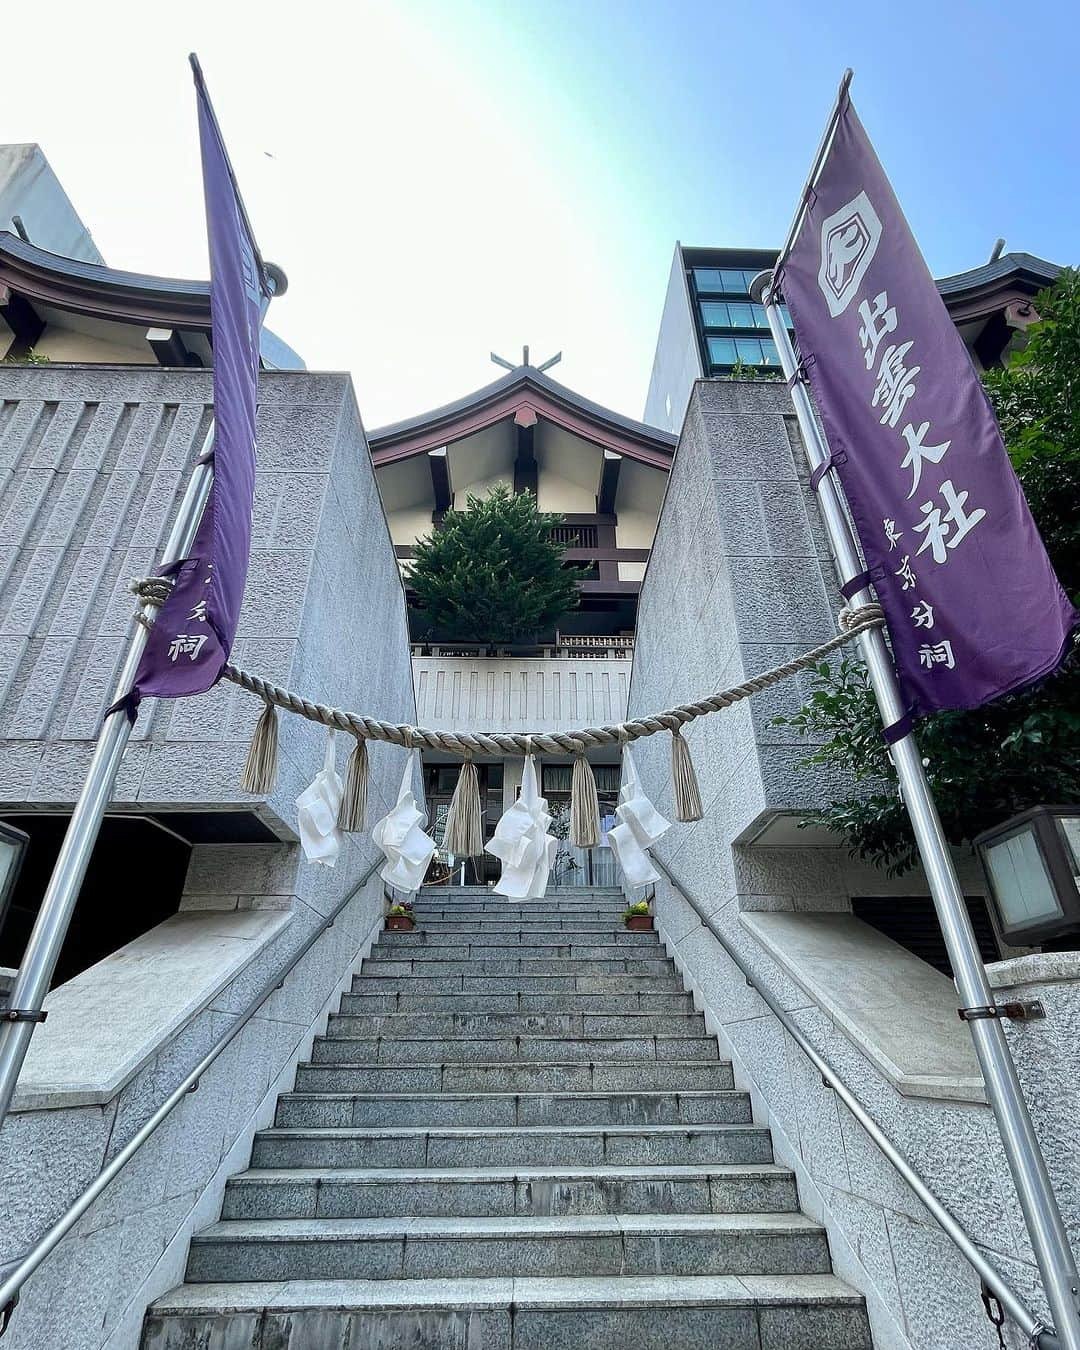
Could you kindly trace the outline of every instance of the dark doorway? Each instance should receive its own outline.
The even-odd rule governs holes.
[[[107,816],[90,861],[53,981],[55,988],[178,911],[192,846],[173,832],[144,817]],[[31,836],[25,858],[0,935],[0,966],[18,967],[61,845],[69,816],[22,813],[1,817]]]
[[[436,764],[424,764],[425,793],[430,817],[431,832],[440,851],[440,859],[446,859],[443,844],[447,814],[460,771],[460,764]],[[503,789],[504,767],[501,762],[489,763],[477,762],[477,767],[483,816],[483,830],[485,841],[491,838],[503,810]],[[476,859],[455,859],[452,883],[460,884],[462,865],[465,870],[465,885],[485,884],[499,876],[499,862],[493,856],[486,853]]]
[[[933,902],[929,897],[871,897],[852,899],[852,908],[855,915],[952,979],[952,970]],[[984,897],[964,897],[984,964],[1001,959],[998,944]]]

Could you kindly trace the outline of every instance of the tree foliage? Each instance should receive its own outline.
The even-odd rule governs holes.
[[[1029,691],[1005,697],[974,711],[940,713],[919,722],[918,737],[947,837],[952,844],[965,844],[981,831],[1041,802],[1080,802],[1080,662],[1075,644],[1072,655],[1055,676]],[[1026,348],[983,378],[1011,458],[1060,581],[1074,603],[1080,602],[1080,273],[1068,271],[1034,302],[1041,320],[1030,328]],[[849,658],[832,667],[825,663],[814,671],[811,698],[798,715],[780,720],[816,743],[802,764],[838,766],[848,771],[857,786],[850,796],[816,813],[812,819],[841,834],[853,852],[897,874],[916,862],[914,842],[880,733],[880,721],[862,662]]]
[[[514,493],[501,484],[482,499],[469,494],[465,510],[446,512],[441,527],[418,542],[406,576],[422,610],[428,635],[446,639],[479,642],[509,642],[532,639],[550,630],[561,617],[578,606],[577,582],[586,576],[584,570],[562,566],[563,549],[551,540],[551,528],[561,523],[563,517],[539,511],[531,492]]]

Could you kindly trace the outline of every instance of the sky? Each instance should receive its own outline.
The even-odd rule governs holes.
[[[267,321],[313,368],[350,371],[367,428],[426,411],[498,378],[489,351],[517,360],[528,343],[534,363],[562,350],[554,376],[585,396],[641,418],[674,244],[775,247],[784,239],[843,68],[854,67],[853,99],[936,276],[985,263],[995,240],[1061,263],[1080,263],[1080,102],[1076,99],[1080,6],[1071,0],[915,0],[858,4],[856,0],[541,0],[363,0],[280,4],[190,0],[182,7],[100,0],[92,6],[61,0],[5,19],[9,49],[22,55],[5,63],[0,142],[38,141],[111,266],[171,276],[207,276],[194,99],[186,53],[198,51],[263,254],[286,269],[290,291],[272,305]]]

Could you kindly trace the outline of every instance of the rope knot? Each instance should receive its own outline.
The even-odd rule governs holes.
[[[875,601],[852,609],[844,608],[838,613],[838,625],[842,633],[851,632],[854,628],[877,626],[884,623],[884,612],[882,606]]]

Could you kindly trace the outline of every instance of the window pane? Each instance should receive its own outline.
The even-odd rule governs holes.
[[[1062,913],[1033,832],[1024,830],[986,849],[987,865],[994,882],[995,893],[1003,917],[1008,924],[1026,923],[1049,919]]]
[[[701,304],[703,320],[706,327],[729,327],[728,305],[722,302],[708,301]]]
[[[744,281],[744,274],[741,270],[731,269],[720,269],[720,276],[723,289],[726,293],[740,294],[746,292],[747,287]]]
[[[695,282],[699,292],[718,292],[723,290],[720,275],[716,269],[696,268],[694,272]]]
[[[791,328],[793,327],[790,311],[785,303],[780,306],[781,313],[786,327]]]
[[[545,796],[551,793],[570,793],[571,787],[572,765],[550,765],[544,764],[542,768],[542,789]]]
[[[779,366],[780,364],[778,352],[774,342],[770,339],[762,339],[760,344],[762,349],[762,360],[766,365]]]
[[[738,328],[750,328],[755,327],[751,304],[733,303],[727,306],[730,316],[731,326]]]
[[[743,272],[746,291],[749,292],[751,284],[761,269],[752,269]]]
[[[735,342],[739,360],[747,364],[759,364],[761,360],[761,343],[755,339],[740,339]]]
[[[736,358],[735,340],[729,338],[708,338],[708,346],[710,362],[715,365],[734,365]]]
[[[752,307],[754,319],[754,323],[757,328],[768,330],[768,322],[764,306],[755,303]]]
[[[593,766],[596,785],[599,792],[618,793],[621,780],[621,765],[615,764],[600,764]]]

